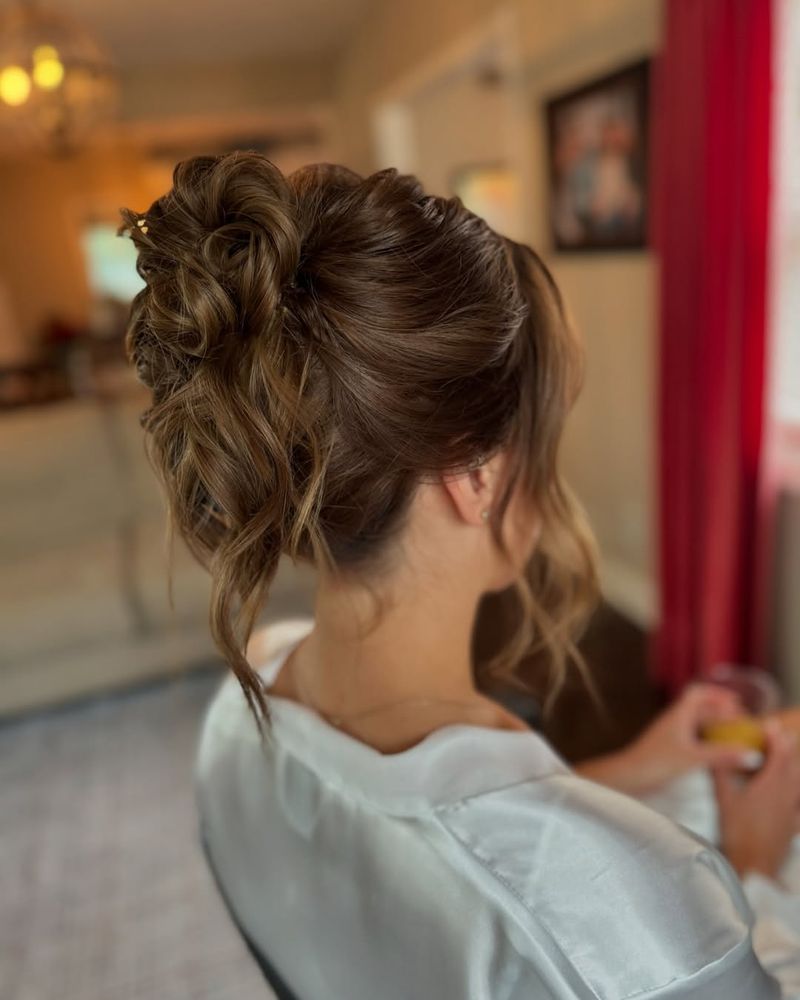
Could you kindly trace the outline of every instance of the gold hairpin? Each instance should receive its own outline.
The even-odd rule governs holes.
[[[137,225],[141,230],[142,234],[147,234],[148,230],[147,221],[145,216],[137,220]]]

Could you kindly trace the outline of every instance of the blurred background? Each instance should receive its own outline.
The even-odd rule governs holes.
[[[800,65],[800,4],[795,0],[302,0],[178,0],[121,5],[88,0],[0,2],[0,877],[0,995],[28,1000],[107,997],[257,997],[266,993],[209,884],[195,840],[190,768],[199,717],[221,674],[207,631],[208,580],[178,544],[174,554],[174,605],[169,604],[163,504],[143,452],[138,418],[148,399],[124,363],[123,337],[128,306],[139,285],[131,241],[115,236],[122,205],[141,211],[170,187],[174,163],[189,155],[245,148],[265,152],[284,172],[313,161],[340,161],[363,173],[389,165],[417,174],[432,193],[457,196],[500,231],[536,247],[551,267],[587,347],[586,386],[567,429],[564,472],[586,508],[599,540],[604,601],[583,642],[607,702],[610,720],[598,720],[578,680],[568,683],[545,727],[559,750],[572,761],[619,746],[689,680],[725,662],[768,668],[790,704],[800,699]],[[265,619],[310,611],[312,574],[286,564],[278,574]],[[502,614],[487,607],[476,648],[487,651],[503,632]]]

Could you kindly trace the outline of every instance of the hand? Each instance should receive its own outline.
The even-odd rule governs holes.
[[[701,736],[702,727],[707,723],[740,717],[745,714],[740,699],[733,691],[715,684],[696,682],[687,686],[679,698],[658,716],[627,749],[628,765],[636,770],[639,785],[647,792],[692,770],[701,767],[733,770],[747,766],[752,757],[752,750],[740,746],[707,742]]]
[[[712,770],[719,815],[721,847],[741,877],[753,870],[774,878],[783,864],[792,839],[797,830],[798,808],[800,804],[800,755],[797,751],[797,737],[774,721],[769,721],[764,725],[768,743],[766,762],[753,777],[743,777],[722,766]]]
[[[731,690],[709,683],[693,683],[686,687],[680,697],[657,717],[635,741],[621,751],[584,762],[574,769],[586,777],[635,796],[647,794],[690,770],[700,767],[720,767],[734,769],[745,766],[752,757],[752,750],[741,747],[707,742],[702,739],[700,733],[702,726],[709,722],[740,717],[744,714],[739,697]]]

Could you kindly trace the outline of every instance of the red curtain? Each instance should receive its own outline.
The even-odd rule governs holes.
[[[756,509],[764,397],[765,309],[771,101],[771,0],[665,0],[665,47],[655,66],[654,128],[655,242],[660,258],[659,519],[661,618],[654,645],[654,668],[658,680],[671,694],[718,661],[751,663],[753,654]]]

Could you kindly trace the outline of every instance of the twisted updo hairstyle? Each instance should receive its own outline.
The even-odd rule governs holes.
[[[138,252],[137,270],[146,283],[132,303],[126,346],[140,378],[152,391],[152,404],[142,416],[150,458],[165,487],[171,523],[212,576],[210,623],[214,640],[238,678],[257,718],[269,719],[260,679],[243,654],[282,554],[337,573],[379,575],[403,526],[417,484],[469,468],[479,458],[506,447],[512,460],[491,513],[492,538],[502,548],[501,524],[515,488],[534,500],[543,529],[535,554],[516,585],[520,625],[485,669],[511,678],[524,654],[544,650],[557,678],[575,651],[574,634],[595,596],[592,545],[579,511],[558,475],[557,453],[563,422],[578,390],[581,362],[556,287],[542,260],[529,248],[500,237],[459,201],[426,195],[417,179],[387,169],[364,178],[342,167],[315,164],[285,177],[267,158],[253,151],[185,159],[174,168],[173,187],[141,215],[123,208],[120,230],[130,234]]]

